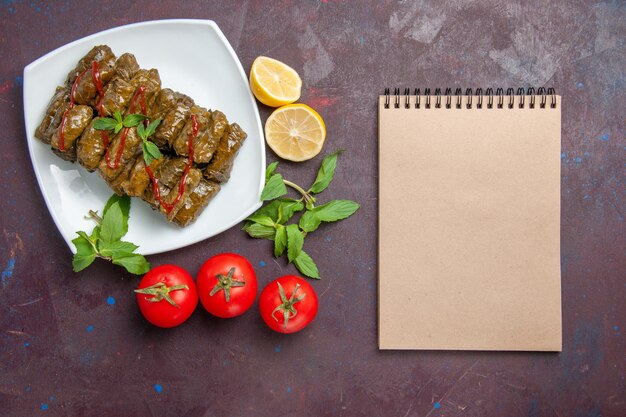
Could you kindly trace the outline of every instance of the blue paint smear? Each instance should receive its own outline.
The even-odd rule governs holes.
[[[163,390],[163,387],[159,384],[155,384],[154,387],[155,391],[160,394]]]
[[[263,261],[260,261],[259,264],[261,267],[265,267],[266,265],[267,264]]]
[[[576,157],[575,160],[576,163],[578,164],[582,163],[582,157]]]
[[[590,153],[589,152],[585,152],[584,155],[585,157],[589,157],[590,155]]]
[[[281,348],[282,349],[280,344],[278,345],[274,348],[274,351],[278,353],[279,352],[281,352]]]
[[[616,331],[620,330],[619,329],[619,328],[617,325],[612,328]]]
[[[605,141],[609,141],[610,136],[608,135],[610,134],[604,134],[600,136],[600,140]]]
[[[29,386],[27,386],[25,390],[27,393],[31,391],[31,387]]]
[[[94,328],[92,325],[88,325],[87,328],[87,332],[92,332]]]
[[[107,299],[107,304],[110,305],[115,305],[116,301],[114,297],[110,296]]]
[[[580,81],[577,85],[577,86],[578,89],[582,89],[584,86],[585,85],[581,82]]]
[[[1,277],[2,285],[3,289],[7,284],[9,279],[12,277],[15,265],[15,258],[10,258],[7,265],[6,269],[2,272]]]
[[[14,81],[16,86],[18,86],[18,87],[23,85],[23,77],[21,76],[16,76]]]
[[[332,241],[332,237],[328,236],[326,238],[325,236],[325,240],[326,242],[330,242]]]
[[[24,343],[24,347],[29,347],[30,345],[30,343],[26,342]]]
[[[287,393],[291,393],[292,392],[292,388],[291,387],[287,387]]]
[[[438,402],[436,402],[435,401],[434,406],[435,409],[439,409],[441,406],[442,405]]]
[[[566,154],[565,153],[561,153],[561,160],[564,160],[566,158]]]
[[[42,403],[41,408],[41,410],[45,410],[44,411],[48,409],[48,404]]]

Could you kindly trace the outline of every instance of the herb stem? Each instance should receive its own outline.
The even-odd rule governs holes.
[[[90,219],[94,220],[98,225],[101,225],[102,221],[102,219],[95,211],[91,210],[89,210],[87,218]]]

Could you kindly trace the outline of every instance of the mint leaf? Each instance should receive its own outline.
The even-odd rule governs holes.
[[[98,242],[101,229],[101,226],[95,226],[90,237],[90,240],[97,243]]]
[[[124,217],[119,203],[115,201],[108,209],[104,215],[101,226],[100,239],[105,245],[118,240],[124,235]]]
[[[261,200],[264,201],[271,200],[279,197],[288,193],[282,177],[280,174],[273,174],[269,179],[266,184],[261,195]]]
[[[141,275],[147,273],[150,269],[150,265],[143,255],[132,253],[119,256],[113,256],[112,263],[118,265],[123,266],[129,272],[136,275]]]
[[[122,241],[118,241],[120,240],[109,243],[104,243],[100,247],[100,255],[108,257],[118,257],[130,254],[136,250],[138,246],[130,242]]]
[[[123,125],[124,127],[128,127],[128,128],[137,126],[140,123],[148,117],[142,114],[130,114],[124,118]]]
[[[137,124],[137,133],[142,140],[147,140],[146,130],[143,124],[139,124],[138,126]]]
[[[72,261],[73,271],[78,272],[83,270],[93,263],[96,257],[95,253],[88,255],[81,255],[75,254]]]
[[[287,231],[285,226],[277,225],[274,243],[275,244],[274,249],[274,256],[277,258],[281,256],[284,252],[286,248],[287,244]]]
[[[314,210],[307,210],[301,217],[299,223],[299,227],[304,231],[308,233],[314,231],[318,228],[321,223],[321,221]]]
[[[304,238],[301,232],[296,224],[291,224],[286,226],[287,242],[287,251],[289,263],[298,257],[302,250]]]
[[[161,119],[157,119],[153,121],[152,121],[145,130],[145,139],[146,139],[153,135],[155,132],[158,126],[161,122]]]
[[[294,263],[298,270],[303,274],[311,278],[320,279],[318,268],[312,258],[305,252],[301,251],[297,258],[294,259]]]
[[[77,250],[76,255],[87,255],[96,253],[96,249],[93,244],[84,232],[80,231],[76,233],[80,236],[72,240],[72,242]]]
[[[313,211],[320,220],[326,222],[331,222],[344,219],[352,215],[359,209],[360,205],[354,201],[348,200],[333,200],[323,205],[315,207]]]
[[[267,226],[274,227],[275,223],[270,217],[265,215],[253,214],[246,219],[250,221],[263,225]]]
[[[145,144],[146,144],[146,148],[149,154],[155,159],[159,159],[162,155],[157,145],[154,143],[150,141],[146,141]]]
[[[267,182],[274,172],[278,165],[278,162],[275,162],[267,166],[265,174],[265,180],[267,184]]]
[[[93,124],[93,128],[97,130],[114,130],[118,124],[119,123],[115,120],[111,118],[105,117],[107,118],[99,118],[95,120]]]
[[[154,159],[153,157],[150,153],[148,149],[147,145],[149,142],[145,140],[144,140],[142,144],[142,150],[143,156],[146,166],[150,166],[152,162]]]
[[[283,224],[287,222],[295,213],[304,210],[304,205],[302,201],[290,199],[282,199],[277,201],[279,202],[279,207],[281,211],[280,221],[279,223]]]
[[[276,228],[263,225],[256,223],[252,223],[243,227],[242,230],[246,231],[251,237],[256,238],[263,238],[273,240],[276,232]]]
[[[77,250],[77,251],[73,258],[72,263],[74,272],[78,272],[86,268],[95,260],[96,256],[96,250],[93,243],[89,239],[84,232],[77,232],[80,236],[72,240],[72,241]]]
[[[123,224],[122,222],[123,230],[123,235],[127,234],[128,228],[128,222],[130,210],[131,202],[130,197],[127,195],[120,196],[114,193],[109,199],[105,205],[103,212],[103,217],[106,216],[108,210],[113,204],[117,202],[122,212],[123,218]]]
[[[116,120],[118,124],[123,125],[123,121],[121,113],[119,111],[115,111],[114,115],[114,119]]]
[[[308,192],[319,193],[326,189],[332,180],[334,176],[338,155],[343,151],[339,150],[326,156],[323,160],[320,168],[317,175],[316,179]]]

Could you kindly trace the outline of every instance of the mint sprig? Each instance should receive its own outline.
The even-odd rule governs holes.
[[[112,117],[108,117],[96,119],[93,126],[95,130],[113,130],[115,134],[119,133],[124,127],[128,128],[138,126],[143,120],[147,119],[147,116],[140,114],[130,114],[123,118],[120,112],[116,111]]]
[[[159,149],[155,143],[148,140],[150,136],[154,134],[157,128],[161,121],[161,119],[157,119],[149,123],[147,127],[140,123],[137,127],[137,132],[142,140],[142,148],[144,160],[147,166],[151,164],[154,159],[160,159],[162,155]]]
[[[316,206],[317,200],[316,195],[325,190],[333,180],[338,157],[342,151],[338,151],[326,156],[323,160],[314,182],[307,190],[294,183],[283,178],[281,174],[275,173],[279,162],[275,162],[267,166],[265,186],[261,195],[261,200],[270,201],[248,218],[243,228],[252,238],[262,238],[274,241],[274,255],[277,259],[286,252],[289,263],[293,263],[300,272],[308,277],[319,279],[319,271],[313,259],[303,250],[304,240],[310,233],[315,231],[323,222],[334,222],[349,217],[359,209],[359,204],[350,200],[333,200],[325,204]],[[300,193],[301,199],[284,198],[288,191],[287,187],[292,188]],[[304,211],[297,222],[287,224],[295,214]]]
[[[143,274],[149,271],[150,265],[143,255],[134,253],[138,246],[130,242],[122,241],[121,238],[127,233],[130,208],[130,198],[126,196],[119,196],[115,194],[108,199],[101,218],[96,212],[90,210],[89,217],[97,223],[90,235],[83,231],[77,231],[78,237],[72,240],[77,250],[72,262],[74,271],[78,272],[88,267],[98,257],[109,260],[114,264],[125,267],[128,272],[138,275]]]

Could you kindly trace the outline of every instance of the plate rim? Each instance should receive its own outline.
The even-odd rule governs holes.
[[[247,85],[248,80],[240,60],[232,46],[219,27],[213,20],[203,19],[160,19],[132,23],[100,31],[72,41],[57,48],[36,59],[24,67],[23,74],[24,87],[28,84],[31,72],[43,62],[79,44],[103,35],[146,26],[171,25],[193,25],[204,26],[213,30],[235,62],[239,75]],[[181,244],[154,250],[143,251],[142,254],[147,256],[177,250],[211,238],[220,234],[238,224],[264,204],[260,198],[265,183],[266,156],[264,142],[261,146],[261,165],[260,180],[257,188],[258,202],[253,205],[234,221],[216,228],[216,232],[209,235],[190,239]],[[77,253],[72,241],[73,236],[66,236],[56,213],[51,207],[51,201],[43,184],[43,180],[40,172],[36,165],[33,147],[35,140],[27,121],[27,106],[24,105],[23,115],[28,149],[32,167],[37,181],[39,190],[43,197],[48,211],[52,218],[58,231],[72,253]],[[263,130],[257,103],[249,87],[247,91],[248,97],[253,107],[256,126],[262,142],[263,136]],[[22,90],[22,101],[26,104],[26,88]]]

